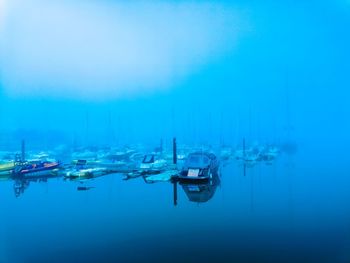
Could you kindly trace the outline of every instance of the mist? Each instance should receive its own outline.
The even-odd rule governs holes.
[[[194,1],[32,0],[0,0],[0,208],[3,212],[0,221],[0,262],[173,262],[350,262],[350,232],[349,227],[350,213],[349,199],[350,97],[350,0],[320,1],[223,1]]]
[[[3,1],[1,41],[1,130],[6,131],[17,131],[21,134],[40,132],[58,132],[70,142],[74,138],[82,144],[120,144],[145,141],[153,143],[176,136],[183,142],[236,145],[244,137],[252,141],[281,142],[291,136],[303,146],[321,148],[324,152],[345,150],[349,144],[348,133],[350,127],[346,120],[349,113],[348,99],[349,37],[346,33],[349,25],[349,5],[345,2],[322,1],[302,3],[255,2],[248,4],[243,1],[233,3],[222,1],[201,2],[173,1],[148,3],[144,1],[128,2],[98,1],[37,1]]]

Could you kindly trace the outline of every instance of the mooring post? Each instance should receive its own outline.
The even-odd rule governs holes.
[[[245,138],[243,138],[243,155],[244,161],[246,156],[245,143]]]
[[[177,148],[176,141],[176,137],[174,137],[173,140],[173,164],[177,164]]]

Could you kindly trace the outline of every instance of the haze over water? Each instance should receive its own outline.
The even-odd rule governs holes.
[[[242,164],[234,160],[220,167],[220,180],[212,197],[205,203],[192,202],[181,185],[177,185],[178,203],[174,205],[174,186],[171,182],[147,184],[140,178],[124,181],[121,174],[111,174],[83,183],[94,188],[88,191],[76,191],[80,183],[56,178],[41,182],[32,182],[17,199],[13,192],[13,180],[0,181],[0,210],[0,262],[167,262],[350,262],[349,154],[349,126],[350,2],[346,0],[297,2],[293,1],[134,1],[86,1],[0,0],[0,152],[20,151],[20,141],[25,138],[27,150],[46,151],[90,147],[120,147],[142,144],[148,149],[156,148],[162,139],[166,149],[171,150],[173,136],[180,145],[209,147],[218,152],[222,147],[241,148],[243,137],[247,145],[273,144],[284,150],[271,165],[260,163],[244,171]]]

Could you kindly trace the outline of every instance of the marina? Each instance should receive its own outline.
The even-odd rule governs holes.
[[[350,77],[350,0],[293,1],[195,0],[170,1],[60,0],[0,0],[0,263],[277,263],[350,263],[350,135]]]
[[[98,177],[105,176],[112,174],[119,174],[123,180],[128,180],[142,177],[145,183],[168,182],[179,182],[182,184],[190,183],[186,190],[191,193],[190,189],[198,189],[192,184],[197,184],[205,188],[207,183],[212,186],[213,181],[219,181],[221,162],[225,162],[225,165],[234,163],[239,166],[243,164],[251,165],[251,157],[255,155],[255,162],[264,162],[269,165],[278,158],[279,150],[275,146],[270,150],[263,145],[260,146],[261,151],[251,149],[243,151],[239,149],[227,149],[221,150],[221,159],[214,154],[215,150],[211,147],[211,151],[207,150],[203,147],[204,150],[198,151],[198,147],[191,147],[187,145],[183,148],[179,150],[174,137],[173,142],[172,149],[159,152],[144,153],[145,147],[135,148],[128,147],[123,150],[119,149],[117,152],[114,148],[105,148],[93,147],[93,150],[83,149],[71,152],[71,157],[63,162],[59,158],[54,150],[46,152],[41,151],[25,153],[25,142],[23,139],[21,145],[22,149],[21,153],[15,152],[7,152],[2,156],[6,156],[0,162],[1,179],[14,181],[14,190],[16,197],[20,196],[28,186],[30,181],[46,181],[51,178],[60,178],[65,181],[75,181],[82,184],[90,181]],[[79,185],[78,190],[88,190],[92,187],[85,188]],[[177,151],[182,152],[179,155]],[[269,151],[273,151],[272,155]]]

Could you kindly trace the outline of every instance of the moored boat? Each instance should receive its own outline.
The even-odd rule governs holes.
[[[178,176],[178,179],[181,181],[207,180],[213,177],[213,175],[218,174],[219,162],[215,154],[207,152],[196,152],[190,154],[186,160],[184,165],[181,171]]]
[[[73,180],[79,180],[90,179],[105,175],[109,173],[111,173],[105,168],[84,168],[82,169],[73,169],[69,171],[67,171],[64,175],[65,178]]]
[[[48,161],[44,161],[37,160],[33,161],[29,161],[22,164],[15,165],[14,169],[13,170],[13,174],[14,176],[35,177],[48,176],[52,175],[53,176],[57,175],[59,164],[60,166],[59,162],[53,161],[54,162]]]

